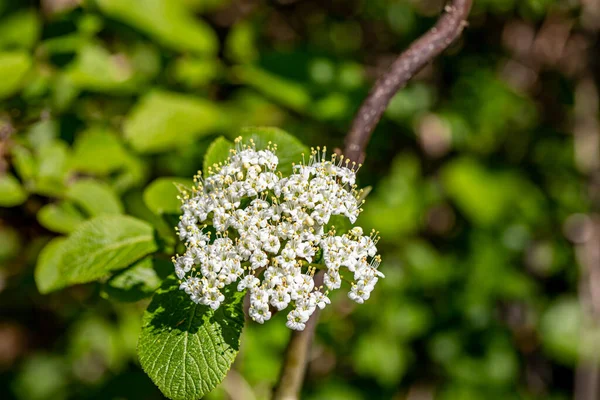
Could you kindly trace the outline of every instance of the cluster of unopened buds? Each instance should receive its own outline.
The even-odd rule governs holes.
[[[343,234],[338,234],[330,222],[331,216],[342,216],[355,223],[360,211],[362,191],[356,191],[355,176],[359,166],[335,154],[326,160],[326,149],[313,149],[308,159],[293,167],[293,172],[285,178],[277,169],[276,145],[269,144],[266,149],[257,150],[253,142],[244,145],[239,137],[226,162],[212,165],[203,179],[200,172],[195,178],[195,187],[181,196],[183,213],[177,229],[180,239],[185,241],[187,251],[173,259],[180,286],[195,302],[217,309],[225,299],[222,289],[237,282],[237,291],[248,290],[250,299],[249,317],[260,323],[270,319],[274,310],[283,310],[292,306],[287,316],[287,327],[301,331],[317,307],[323,308],[330,303],[329,292],[341,288],[344,270],[353,275],[349,297],[360,304],[368,299],[378,279],[384,276],[377,270],[380,262],[376,247],[378,237],[375,232],[364,236],[361,227],[355,227]],[[324,270],[323,286],[315,286],[313,277],[317,269]]]

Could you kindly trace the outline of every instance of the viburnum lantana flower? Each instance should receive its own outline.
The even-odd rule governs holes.
[[[307,321],[317,307],[323,308],[330,303],[329,291],[341,288],[343,268],[353,274],[349,297],[360,304],[368,299],[382,273],[378,271],[380,256],[376,255],[377,233],[365,236],[361,227],[355,227],[341,235],[336,234],[335,227],[325,229],[332,216],[343,216],[355,223],[364,200],[359,200],[363,191],[356,191],[355,176],[358,168],[342,156],[333,155],[326,161],[326,149],[313,149],[307,161],[294,166],[291,176],[283,177],[277,169],[276,145],[270,145],[265,150],[256,150],[254,143],[242,144],[238,137],[235,148],[225,163],[215,164],[204,179],[199,174],[194,178],[196,185],[190,193],[182,194],[182,215],[177,229],[180,239],[185,241],[187,249],[184,254],[173,259],[180,286],[195,302],[217,309],[224,300],[223,288],[236,282],[238,291],[248,290],[250,294],[249,317],[260,323],[270,319],[272,307],[280,311],[291,305],[286,324],[290,329],[303,330]],[[317,268],[325,270],[324,287],[315,287],[313,276]]]

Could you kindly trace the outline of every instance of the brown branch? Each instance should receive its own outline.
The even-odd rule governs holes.
[[[574,242],[576,255],[580,268],[578,298],[582,314],[581,333],[581,343],[589,342],[590,335],[600,328],[600,249],[598,245],[600,241],[600,159],[598,151],[600,142],[600,122],[597,116],[599,105],[599,94],[597,86],[590,75],[584,75],[576,87],[574,108],[575,114],[574,139],[575,143],[575,160],[581,172],[586,175],[588,182],[588,191],[592,206],[589,214],[576,224],[579,235],[571,233],[567,236]],[[600,395],[600,357],[594,352],[586,353],[580,345],[579,358],[575,373],[574,400],[589,400],[598,399]]]
[[[600,161],[600,120],[597,115],[600,108],[600,92],[598,86],[598,74],[594,66],[598,61],[597,52],[589,45],[586,66],[575,88],[573,137],[574,135],[575,164],[587,179],[587,192],[591,207],[586,217],[569,217],[577,222],[579,234],[566,235],[574,243],[576,258],[579,265],[579,274],[578,297],[582,315],[580,331],[580,343],[587,343],[600,327]],[[591,400],[600,398],[600,356],[595,352],[586,352],[583,345],[579,346],[578,363],[575,371],[574,392],[572,397],[576,400]],[[600,28],[597,21],[598,11],[584,4],[581,15],[581,21],[590,42],[598,40]]]
[[[411,44],[409,48],[400,55],[386,72],[379,78],[358,111],[353,122],[350,130],[346,137],[344,155],[354,161],[362,162],[364,158],[364,151],[372,133],[392,98],[415,74],[450,45],[460,34],[467,24],[466,20],[472,5],[472,0],[454,0],[444,8],[444,13],[433,27],[421,37]]]
[[[378,79],[367,98],[361,106],[346,137],[344,155],[352,161],[361,162],[364,158],[364,152],[370,136],[394,94],[404,86],[416,72],[444,50],[459,36],[466,24],[466,19],[472,4],[472,0],[454,0],[444,8],[445,13],[441,16],[436,25],[415,42],[404,52],[397,59],[386,73]],[[314,336],[318,318],[318,311],[314,312],[303,331],[293,331],[287,347],[283,365],[278,382],[273,395],[273,400],[298,400],[304,377],[312,340]],[[318,281],[322,282],[324,272],[320,271],[315,275],[316,286]]]

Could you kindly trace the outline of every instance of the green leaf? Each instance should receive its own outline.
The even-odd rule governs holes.
[[[5,226],[0,226],[0,266],[0,270],[4,267],[9,266],[3,263],[20,254],[22,247],[22,240],[21,236],[17,230],[12,227],[8,225],[3,225]]]
[[[16,172],[22,180],[26,182],[34,180],[38,168],[37,163],[31,151],[24,147],[25,146],[16,145],[11,148],[12,162]]]
[[[0,52],[0,75],[2,78],[0,81],[0,99],[3,99],[14,94],[22,87],[24,79],[32,64],[31,57],[26,52],[18,51],[13,51],[9,52]]]
[[[237,130],[241,126],[277,126],[281,125],[283,121],[287,120],[288,112],[252,89],[247,87],[243,87],[236,91],[232,98],[232,102],[224,104],[228,118],[228,126],[229,130]]]
[[[574,366],[579,361],[592,357],[600,351],[600,328],[584,323],[585,316],[582,312],[581,306],[576,298],[572,296],[563,296],[548,305],[540,319],[539,328],[542,344],[547,354],[560,363],[569,366]]]
[[[357,373],[363,376],[369,376],[375,379],[383,386],[390,386],[399,381],[409,368],[411,355],[410,350],[394,337],[385,334],[383,329],[375,332],[362,334],[353,350],[352,357]]]
[[[339,93],[330,93],[330,94],[313,103],[310,113],[317,119],[326,121],[331,120],[342,119],[348,116],[348,114],[351,108],[351,104],[347,95]]]
[[[74,146],[74,151],[72,157],[72,165],[75,170],[87,173],[101,175],[107,175],[123,167],[128,156],[119,138],[112,132],[106,129],[100,128],[93,128],[77,136]]]
[[[228,59],[241,64],[254,62],[259,57],[259,53],[256,44],[256,29],[246,20],[242,20],[242,21],[233,26],[225,42],[225,54]]]
[[[138,344],[138,350],[141,366],[166,397],[175,400],[196,400],[213,390],[225,377],[239,350],[240,337],[244,322],[242,305],[243,293],[225,289],[226,301],[216,311],[206,306],[194,303],[184,291],[180,290],[174,279],[168,279],[155,295],[143,317],[142,330]]]
[[[42,51],[46,54],[52,55],[59,54],[70,54],[75,53],[88,42],[86,37],[78,32],[67,34],[45,39],[39,46],[40,51]]]
[[[251,86],[266,96],[284,106],[300,112],[306,111],[311,103],[311,97],[304,85],[284,78],[251,65],[233,67],[233,71],[237,78],[248,85]]]
[[[68,77],[76,87],[98,92],[125,91],[130,88],[131,77],[133,72],[128,62],[116,62],[108,50],[99,45],[93,44],[88,44],[81,48],[75,61],[71,63],[66,72]]]
[[[143,199],[143,193],[140,191],[129,191],[124,197],[124,201],[127,214],[146,221],[152,225],[156,231],[158,236],[157,240],[160,250],[166,254],[170,254],[174,253],[174,247],[177,241],[175,230],[171,224],[167,223],[165,218],[154,213],[147,207]]]
[[[206,175],[208,168],[214,164],[225,161],[230,156],[230,150],[234,148],[234,143],[228,140],[223,137],[219,137],[213,141],[208,148],[205,154],[203,164],[203,171]]]
[[[39,38],[40,28],[38,13],[33,9],[16,12],[2,19],[0,26],[0,48],[18,47],[27,49],[33,47]]]
[[[338,235],[342,235],[346,233],[352,229],[353,225],[348,218],[343,215],[332,215],[329,220],[324,229],[326,233],[330,228],[335,227],[336,233]]]
[[[486,169],[482,164],[471,158],[463,157],[454,160],[446,165],[442,171],[442,181],[447,192],[464,214],[475,223],[481,225],[490,225],[502,219],[509,213],[514,212],[515,206],[519,201],[519,196],[526,192],[526,188],[518,177],[506,171],[494,171]]]
[[[297,164],[302,161],[302,153],[307,158],[311,151],[295,137],[288,133],[280,129],[271,127],[250,127],[242,130],[241,134],[244,143],[248,143],[252,139],[255,144],[257,149],[265,149],[269,143],[277,144],[277,149],[276,154],[279,160],[279,170],[285,175],[292,173],[292,164],[295,163]]]
[[[67,397],[68,389],[71,380],[71,364],[67,362],[64,354],[52,354],[44,352],[36,352],[24,358],[11,384],[17,398],[42,400],[43,398],[63,399]]]
[[[104,214],[123,214],[123,207],[120,200],[111,188],[111,187],[104,183],[93,179],[81,179],[70,186],[67,191],[66,197],[78,205],[90,216],[96,216]]]
[[[118,273],[108,280],[103,286],[102,296],[104,297],[123,302],[134,302],[151,296],[161,285],[163,279],[171,273],[173,269],[173,265],[167,261],[155,259],[151,257],[146,257],[136,263],[132,266]]]
[[[39,154],[44,148],[56,146],[60,146],[62,142],[58,140],[57,141],[60,129],[58,121],[51,119],[42,119],[42,120],[32,125],[26,132],[27,144]]]
[[[56,76],[52,90],[52,95],[51,102],[54,108],[60,111],[64,111],[71,107],[74,101],[80,93],[81,91],[70,78],[67,72],[64,72]]]
[[[222,74],[224,68],[218,59],[210,58],[193,58],[185,57],[177,60],[172,66],[172,73],[175,80],[190,88],[200,88],[209,84]]]
[[[151,51],[145,55],[139,52],[130,54],[122,52],[117,56],[99,44],[87,44],[79,49],[77,57],[65,70],[67,78],[78,88],[103,93],[114,93],[119,94],[136,92],[151,76],[143,72],[144,67],[159,63]],[[146,65],[140,65],[136,63],[136,56],[146,57]]]
[[[199,137],[207,134],[219,126],[221,117],[219,108],[210,101],[195,97],[162,91],[153,91],[142,98],[127,117],[124,126],[125,136],[134,149],[140,152],[149,153],[166,151],[178,147],[182,147],[192,142]]]
[[[139,157],[133,154],[128,154],[124,162],[123,170],[111,180],[111,185],[118,193],[122,193],[133,187],[137,187],[146,182],[149,171],[149,166]]]
[[[368,201],[363,214],[359,217],[361,221],[366,221],[370,227],[374,227],[381,232],[381,237],[404,237],[412,234],[420,229],[424,216],[425,209],[429,206],[429,201],[424,195],[423,183],[421,179],[420,161],[412,154],[407,153],[398,156],[393,160],[389,176],[383,179],[381,185],[385,190],[379,191]]]
[[[61,283],[60,263],[61,265],[67,239],[63,237],[58,237],[53,239],[43,248],[38,257],[34,274],[35,282],[40,293],[45,294],[58,289],[64,286]]]
[[[171,213],[180,213],[181,202],[177,197],[181,194],[176,185],[177,184],[181,184],[190,189],[195,184],[192,180],[184,178],[174,177],[163,177],[155,180],[146,188],[143,194],[144,202],[149,209],[156,214]]]
[[[0,176],[0,206],[5,207],[11,207],[19,205],[24,202],[27,198],[27,193],[22,187],[18,180],[14,176],[7,174]]]
[[[38,171],[35,184],[35,192],[39,194],[50,196],[61,196],[66,188],[65,184],[69,172],[68,168],[69,164],[69,148],[67,144],[60,140],[52,140],[44,146],[40,147],[37,152],[38,167]]]
[[[129,3],[119,0],[99,0],[98,3],[102,11],[113,18],[118,19],[148,34],[164,45],[178,51],[191,51],[198,54],[216,53],[218,46],[218,41],[216,35],[209,25],[195,17],[178,1],[168,0],[139,0],[134,8]]]
[[[37,221],[45,228],[54,232],[66,234],[70,233],[76,229],[79,224],[86,220],[85,218],[71,202],[61,202],[57,204],[47,204],[40,209],[37,214]]]
[[[59,287],[94,281],[108,274],[109,272],[127,267],[132,263],[157,250],[152,226],[143,221],[130,217],[129,216],[102,216],[82,223],[68,238],[64,244],[64,251],[59,263]]]

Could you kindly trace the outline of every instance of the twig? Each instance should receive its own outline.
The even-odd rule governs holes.
[[[586,175],[588,182],[588,189],[592,206],[589,214],[584,218],[579,230],[585,233],[578,237],[571,237],[575,244],[576,256],[580,266],[578,294],[583,320],[581,326],[581,343],[589,342],[590,332],[597,331],[600,326],[600,258],[600,193],[600,158],[598,154],[598,147],[600,143],[600,122],[597,116],[599,106],[598,89],[591,76],[584,76],[580,81],[575,90],[575,121],[574,134],[576,163],[581,171]],[[600,357],[594,352],[586,353],[580,345],[580,352],[575,374],[574,395],[574,400],[590,400],[597,399],[600,394]]]
[[[466,20],[472,4],[472,0],[454,0],[444,8],[445,12],[434,26],[400,55],[390,68],[382,77],[378,79],[370,93],[358,111],[350,130],[346,137],[344,155],[352,161],[359,163],[363,161],[365,148],[374,129],[394,94],[406,84],[415,73],[445,49],[459,36],[466,24]],[[318,311],[314,312],[303,331],[293,331],[287,347],[279,380],[274,392],[273,400],[298,400],[305,372],[310,348],[314,336],[318,318]],[[315,282],[318,287],[323,279],[323,271],[319,271],[315,276]]]
[[[579,238],[573,238],[579,270],[578,298],[582,313],[581,334],[581,343],[585,343],[600,327],[600,164],[600,120],[598,116],[600,105],[598,82],[599,75],[595,66],[598,61],[597,52],[589,46],[587,67],[575,88],[574,115],[574,141],[576,166],[586,176],[588,196],[592,206],[584,220],[583,230],[586,234]],[[574,392],[573,396],[574,400],[589,400],[598,399],[600,395],[600,358],[596,352],[585,353],[584,345],[579,345],[578,363],[575,372]],[[591,42],[597,40],[600,26],[597,21],[597,9],[584,4],[581,15],[581,22]]]
[[[318,307],[307,322],[304,331],[293,331],[287,346],[283,364],[278,383],[274,391],[273,400],[294,400],[298,399],[302,384],[312,342],[315,332],[319,314]],[[323,271],[318,271],[314,278],[316,287],[321,286],[323,282],[324,275]]]
[[[350,130],[346,137],[344,155],[357,163],[364,161],[364,153],[371,134],[391,100],[398,90],[402,89],[412,77],[428,63],[450,45],[460,34],[467,24],[466,19],[472,5],[472,0],[454,0],[444,8],[444,13],[433,27],[421,37],[411,44],[409,48],[400,55],[386,72],[379,78],[358,111],[353,122]]]
[[[580,265],[580,273],[578,295],[583,318],[581,325],[581,344],[590,343],[590,332],[597,331],[600,326],[600,310],[598,286],[600,278],[600,250],[598,246],[600,242],[600,216],[593,214],[586,219],[586,225],[587,236],[582,242],[575,245],[576,254]],[[580,345],[579,350],[579,359],[575,373],[574,400],[596,400],[600,394],[600,357],[594,352],[585,353],[585,345]]]

